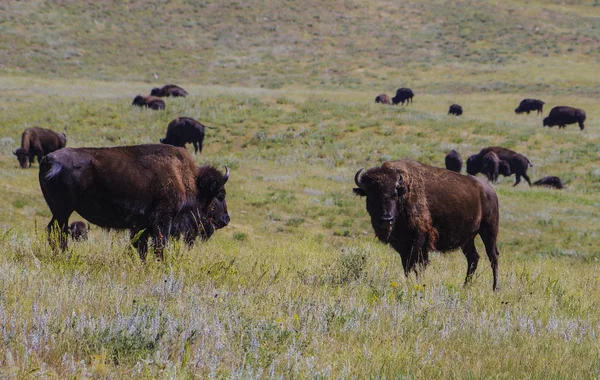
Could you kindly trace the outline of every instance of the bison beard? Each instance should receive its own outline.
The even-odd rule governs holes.
[[[360,177],[361,169],[356,173],[355,182],[358,187],[354,189],[355,194],[366,196],[367,208],[376,237],[382,242],[390,244],[400,255],[406,276],[413,270],[418,276],[419,268],[423,268],[429,263],[429,252],[433,250],[444,252],[461,248],[468,261],[468,267],[465,283],[469,282],[477,267],[479,256],[474,243],[474,238],[479,234],[483,241],[493,270],[493,290],[497,289],[498,250],[496,244],[498,229],[498,200],[493,190],[487,183],[474,177],[465,176],[443,169],[433,167],[409,160],[386,162],[380,167],[369,169]]]

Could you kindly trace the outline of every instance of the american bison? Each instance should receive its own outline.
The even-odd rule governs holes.
[[[399,88],[396,93],[396,96],[392,98],[392,105],[396,105],[401,102],[403,106],[405,102],[405,100],[407,105],[412,102],[414,95],[413,91],[409,88]]]
[[[132,104],[141,107],[145,107],[149,108],[153,110],[165,110],[165,102],[161,99],[157,97],[153,96],[146,96],[138,95],[133,100]]]
[[[537,111],[537,114],[543,113],[543,106],[546,103],[538,99],[531,99],[527,98],[529,99],[523,99],[515,110],[516,115],[517,114],[525,113],[529,114],[532,111]]]
[[[563,189],[564,187],[560,178],[556,176],[546,176],[548,177],[544,177],[533,183],[534,186],[541,186],[554,188],[559,189]]]
[[[586,115],[584,110],[567,106],[556,106],[550,111],[549,116],[543,119],[543,126],[554,127],[552,126],[558,125],[560,130],[560,128],[565,128],[567,124],[571,124],[578,123],[581,131],[585,128],[584,123],[586,119]]]
[[[184,89],[176,85],[172,84],[168,84],[160,88],[153,88],[151,91],[151,96],[162,97],[186,97],[188,94]]]
[[[21,147],[15,150],[13,153],[17,158],[21,168],[29,168],[36,156],[39,164],[43,157],[49,153],[62,148],[66,146],[66,135],[63,133],[55,132],[51,130],[37,127],[26,128],[22,134]]]
[[[487,177],[489,181],[494,183],[497,182],[499,171],[500,161],[497,155],[492,150],[483,157],[482,162],[482,167],[481,172]]]
[[[513,186],[515,186],[520,183],[522,176],[530,186],[531,184],[530,180],[527,174],[527,170],[529,166],[533,166],[527,157],[506,148],[494,146],[482,149],[478,154],[470,156],[467,160],[467,173],[473,175],[482,172],[482,167],[483,159],[488,152],[493,151],[498,157],[500,161],[499,166],[499,173],[505,175],[510,175],[515,174],[516,178],[516,181]]]
[[[388,95],[386,94],[379,94],[375,99],[375,103],[378,103],[390,105],[391,103],[391,101]]]
[[[493,272],[493,289],[497,290],[499,252],[496,244],[499,225],[499,211],[498,198],[489,184],[475,177],[462,175],[448,170],[433,167],[410,159],[388,162],[384,162],[382,166],[369,169],[361,176],[362,168],[356,173],[354,193],[366,197],[366,205],[376,237],[381,241],[389,244],[400,254],[405,274],[415,271],[417,275],[420,266],[424,268],[429,262],[429,252],[435,250],[444,252],[461,248],[468,262],[465,284],[470,280],[478,265],[479,255],[475,246],[475,238],[478,234],[483,241]]]
[[[152,144],[103,148],[65,148],[47,155],[40,165],[39,180],[43,195],[53,215],[48,227],[51,246],[56,247],[57,237],[61,249],[67,249],[67,223],[72,212],[76,210],[85,220],[104,228],[129,230],[133,245],[138,251],[141,258],[145,259],[148,246],[148,238],[152,237],[156,256],[162,259],[164,247],[172,233],[177,236],[183,233],[187,238],[201,235],[206,228],[220,229],[229,223],[225,197],[225,184],[229,177],[229,170],[224,174],[210,166],[197,166],[191,154],[184,149],[168,145]]]
[[[459,173],[461,172],[463,163],[461,155],[456,151],[452,150],[446,155],[445,160],[445,165],[447,170],[450,170]]]
[[[461,106],[457,104],[452,104],[449,108],[448,114],[459,116],[463,114],[463,110]]]
[[[192,143],[196,154],[202,151],[202,145],[205,134],[205,127],[213,129],[215,128],[206,126],[192,118],[186,117],[180,117],[171,121],[168,126],[166,136],[164,139],[160,139],[160,142],[164,144],[168,144],[179,147],[185,147],[185,143]]]
[[[69,225],[69,232],[71,236],[71,237],[74,241],[78,241],[87,240],[88,238],[88,233],[90,229],[90,227],[89,223],[85,223],[81,221],[75,221]]]

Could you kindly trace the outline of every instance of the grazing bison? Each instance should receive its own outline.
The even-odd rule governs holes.
[[[556,106],[550,111],[549,116],[543,119],[543,126],[554,127],[552,126],[558,125],[560,130],[560,128],[565,128],[567,124],[571,124],[578,123],[580,130],[584,130],[584,122],[586,119],[586,115],[584,110],[571,107],[567,106]]]
[[[564,187],[559,177],[555,176],[546,176],[548,177],[544,177],[537,181],[532,184],[535,186],[539,186],[550,187],[558,189],[563,189]]]
[[[26,128],[22,135],[21,147],[12,153],[17,157],[21,168],[30,168],[35,156],[37,158],[39,164],[43,157],[49,153],[62,148],[66,146],[66,134],[55,132],[51,130],[37,127],[30,128]]]
[[[168,84],[160,88],[153,88],[151,91],[151,96],[162,97],[186,97],[188,94],[184,89],[176,85],[172,84]]]
[[[87,240],[88,238],[88,233],[90,229],[90,227],[89,223],[85,223],[81,221],[76,221],[72,223],[71,223],[69,227],[69,231],[72,239],[76,241]]]
[[[445,163],[446,169],[459,173],[461,172],[463,163],[461,155],[456,151],[455,150],[451,150],[445,158]]]
[[[47,155],[40,166],[39,181],[45,199],[53,215],[48,227],[50,244],[55,247],[57,238],[63,251],[67,246],[66,237],[68,218],[74,210],[88,221],[104,228],[129,230],[133,245],[138,251],[142,260],[146,257],[148,238],[152,237],[157,258],[163,258],[163,249],[171,233],[177,236],[183,234],[187,237],[201,235],[206,228],[220,229],[230,222],[225,200],[225,184],[229,177],[229,169],[224,175],[211,166],[198,167],[189,152],[184,149],[168,145],[151,144],[144,145],[103,148],[65,148]]]
[[[463,111],[461,106],[457,104],[452,104],[449,108],[448,114],[459,116],[463,114]]]
[[[405,100],[407,105],[412,102],[414,95],[413,91],[409,88],[399,88],[396,93],[396,96],[392,98],[392,105],[396,105],[401,102],[403,106],[404,104]]]
[[[387,104],[390,105],[391,103],[391,101],[388,95],[386,94],[379,94],[375,99],[375,103]]]
[[[497,182],[499,171],[500,161],[497,155],[492,150],[483,157],[482,162],[482,173],[487,177],[489,181],[494,183]]]
[[[366,205],[376,237],[381,241],[390,244],[400,255],[406,276],[413,270],[418,275],[418,266],[425,267],[429,261],[429,252],[434,250],[445,252],[461,248],[468,262],[465,284],[470,280],[477,267],[479,258],[474,239],[478,234],[482,238],[493,272],[493,289],[497,290],[498,262],[499,252],[496,243],[499,226],[499,213],[498,198],[489,184],[475,177],[463,175],[410,160],[401,160],[389,162],[384,162],[382,166],[369,169],[360,177],[361,169],[355,174],[355,193],[361,196],[366,196]]]
[[[160,142],[164,144],[168,144],[179,147],[185,147],[185,143],[192,143],[196,154],[202,151],[202,145],[205,134],[205,126],[199,122],[192,118],[186,117],[180,117],[171,121],[168,126],[166,136],[164,139],[160,139]],[[207,127],[213,129],[215,127]]]
[[[525,112],[528,114],[532,111],[537,111],[537,114],[543,113],[543,107],[545,103],[543,101],[536,99],[523,99],[515,110],[515,114],[520,114]]]
[[[508,149],[496,146],[482,149],[478,154],[470,156],[467,160],[467,173],[473,175],[482,172],[483,157],[492,150],[498,157],[500,161],[499,166],[499,173],[505,175],[510,175],[515,174],[516,178],[515,186],[520,183],[522,176],[530,186],[531,184],[530,180],[526,173],[529,166],[533,166],[527,157]]]
[[[165,102],[161,99],[157,97],[153,96],[144,96],[138,95],[133,99],[132,105],[149,108],[153,110],[165,110]]]

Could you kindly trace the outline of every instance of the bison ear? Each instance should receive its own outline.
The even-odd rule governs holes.
[[[396,183],[396,191],[399,197],[407,193],[409,189],[408,190],[408,185],[405,181],[403,176],[400,173],[398,181]]]
[[[356,195],[361,196],[366,196],[366,192],[363,189],[359,188],[353,188],[353,191]]]

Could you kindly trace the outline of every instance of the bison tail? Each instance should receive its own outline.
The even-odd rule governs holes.
[[[62,164],[58,162],[54,162],[52,163],[46,162],[51,165],[50,169],[47,172],[45,176],[45,180],[50,180],[54,178],[59,174],[62,169]]]

